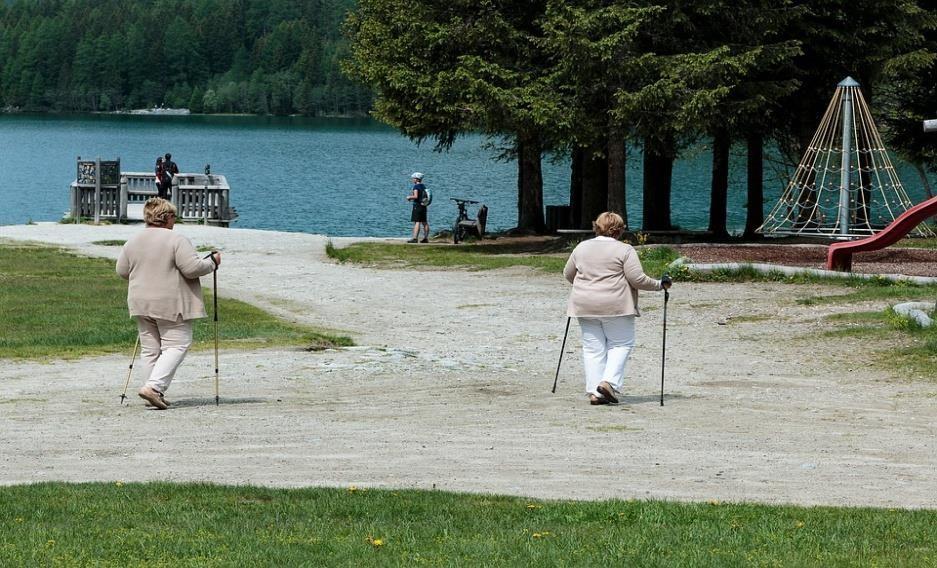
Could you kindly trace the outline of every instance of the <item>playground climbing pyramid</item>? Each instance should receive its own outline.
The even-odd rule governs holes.
[[[786,189],[758,232],[768,235],[812,236],[845,239],[866,237],[882,230],[913,205],[901,184],[857,82],[848,76],[838,86],[817,130]],[[917,236],[934,236],[933,231],[921,224],[911,233]]]

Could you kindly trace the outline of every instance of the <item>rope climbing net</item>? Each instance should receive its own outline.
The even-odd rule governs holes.
[[[757,232],[772,235],[818,236],[845,239],[861,238],[880,231],[913,205],[902,185],[872,118],[870,110],[856,82],[849,77],[839,84],[815,134],[786,189]],[[922,224],[912,234],[919,236],[935,236],[931,230]]]

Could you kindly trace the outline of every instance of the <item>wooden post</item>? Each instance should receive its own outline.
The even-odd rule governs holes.
[[[119,203],[118,222],[123,222],[127,219],[128,199],[128,181],[127,176],[121,175],[120,179],[119,194]]]
[[[171,191],[170,202],[176,207],[178,216],[180,220],[184,218],[185,214],[182,208],[181,198],[179,189],[178,176],[173,176],[171,184]]]
[[[71,194],[70,192],[70,201],[71,217],[73,220],[77,220],[79,214],[78,189],[77,183],[70,185]]]
[[[94,203],[94,223],[99,225],[100,219],[100,211],[101,189],[101,161],[99,156],[95,161],[95,180]]]
[[[229,201],[229,191],[226,189],[222,189],[220,194],[221,198],[219,204],[219,216],[222,221],[225,221],[223,226],[227,226],[228,217]]]

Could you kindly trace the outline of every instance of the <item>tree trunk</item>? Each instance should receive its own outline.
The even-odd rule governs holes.
[[[593,220],[606,209],[608,201],[608,159],[596,153],[595,148],[586,148],[584,152],[584,157],[582,165],[583,195],[583,203],[580,220],[581,226],[591,229]]]
[[[763,186],[763,136],[759,133],[749,135],[747,139],[747,210],[746,223],[744,235],[747,239],[755,236],[755,232],[764,222],[764,214],[763,205],[764,201]]]
[[[643,208],[643,230],[648,231],[672,230],[670,211],[672,170],[674,158],[672,144],[658,144],[646,138],[644,146]]]
[[[539,140],[536,136],[519,136],[517,141],[518,161],[518,228],[541,233],[545,232],[545,225],[543,207],[543,187],[541,163],[542,152]]]
[[[569,200],[570,210],[570,218],[571,228],[577,228],[581,229],[589,227],[583,227],[581,223],[582,212],[583,194],[582,168],[585,151],[579,147],[572,149],[571,156],[570,198]]]
[[[609,129],[608,150],[608,169],[607,176],[608,182],[606,211],[618,213],[624,221],[625,227],[628,227],[626,200],[626,150],[624,137],[619,129],[613,127]]]
[[[727,225],[727,199],[729,175],[729,153],[731,140],[727,129],[720,128],[715,132],[713,142],[713,153],[709,226],[709,230],[714,237],[720,238],[728,236]]]

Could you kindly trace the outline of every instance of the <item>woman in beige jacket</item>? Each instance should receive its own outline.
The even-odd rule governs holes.
[[[624,220],[616,213],[604,212],[592,223],[596,237],[582,242],[573,251],[564,268],[564,276],[572,284],[567,315],[578,319],[581,329],[586,389],[591,404],[598,405],[618,402],[616,394],[621,391],[627,361],[635,344],[634,325],[635,317],[640,315],[638,307],[638,290],[659,290],[670,285],[669,277],[660,282],[645,274],[635,249],[619,240],[624,230]]]
[[[147,227],[125,243],[118,258],[116,270],[121,277],[129,280],[128,305],[131,318],[136,316],[142,357],[147,381],[139,391],[139,396],[158,409],[167,409],[169,404],[163,396],[192,343],[193,319],[206,317],[199,277],[216,270],[221,261],[220,252],[214,252],[207,258],[200,258],[190,240],[181,234],[173,232],[177,209],[169,201],[159,198],[148,199],[144,206],[144,220]]]

